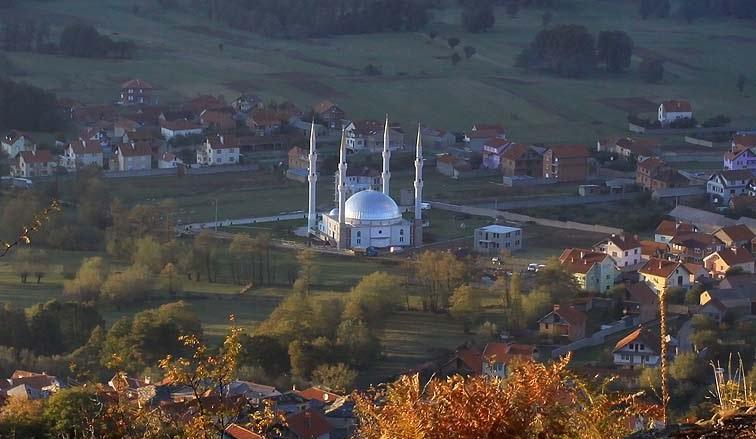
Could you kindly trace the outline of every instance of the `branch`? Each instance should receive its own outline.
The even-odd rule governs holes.
[[[48,207],[45,208],[42,212],[35,214],[31,223],[23,226],[22,226],[20,235],[12,242],[4,241],[0,241],[0,257],[2,257],[9,253],[11,249],[21,244],[31,244],[31,235],[35,232],[39,231],[44,224],[50,220],[52,214],[60,211],[60,205],[57,200],[53,199]]]

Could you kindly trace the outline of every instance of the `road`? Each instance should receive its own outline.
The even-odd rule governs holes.
[[[302,219],[306,219],[307,214],[303,212],[295,212],[291,213],[284,213],[277,215],[259,217],[255,217],[231,219],[226,219],[215,221],[184,224],[176,226],[176,232],[181,233],[195,233],[204,229],[214,229],[217,227],[225,227],[239,225],[244,225],[275,222]]]
[[[635,193],[626,193],[622,194],[593,195],[587,196],[555,196],[535,197],[524,199],[510,200],[506,200],[476,204],[475,207],[503,210],[510,210],[543,207],[553,207],[573,205],[593,204],[606,203],[634,199],[639,194]]]

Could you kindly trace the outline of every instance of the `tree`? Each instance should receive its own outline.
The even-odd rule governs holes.
[[[111,273],[102,285],[101,289],[103,297],[118,306],[127,303],[146,299],[148,292],[152,289],[154,282],[154,276],[143,266],[139,264],[134,264],[125,271],[118,273]]]
[[[562,25],[551,28],[541,30],[530,44],[518,56],[516,62],[517,67],[540,69],[553,72],[561,76],[570,78],[581,77],[591,72],[594,68],[596,63],[594,38],[583,25]]]
[[[250,336],[246,334],[242,334],[240,338],[242,349],[240,364],[246,366],[258,367],[263,369],[267,374],[274,375],[279,375],[283,373],[288,372],[290,368],[287,347],[279,342],[276,338],[265,335],[258,335]]]
[[[314,369],[312,373],[312,381],[317,385],[325,386],[339,393],[346,393],[351,391],[358,373],[343,363],[338,363],[334,365],[324,364],[319,366]]]
[[[105,262],[101,257],[94,257],[84,259],[74,279],[64,281],[64,294],[69,297],[84,302],[90,301],[98,299],[104,282],[107,269]]]
[[[625,32],[619,31],[603,31],[599,33],[597,44],[597,56],[600,62],[605,63],[608,72],[618,73],[630,66],[634,45],[633,41]]]
[[[549,365],[529,362],[514,370],[507,380],[478,376],[467,378],[457,375],[445,379],[435,378],[426,383],[421,382],[418,375],[402,377],[385,387],[363,394],[355,395],[355,409],[359,421],[357,437],[368,439],[395,437],[420,437],[429,439],[455,437],[576,437],[618,439],[626,437],[632,431],[628,421],[634,415],[659,416],[658,407],[645,405],[633,397],[593,390],[581,379],[571,374],[567,368],[568,358]],[[562,401],[575,402],[566,406]]]
[[[160,273],[160,288],[167,291],[173,298],[178,293],[183,291],[183,282],[174,264],[168,262]]]
[[[670,374],[675,380],[682,381],[690,381],[699,384],[705,384],[709,368],[705,362],[700,361],[697,354],[690,352],[685,352],[677,355],[672,363],[670,367]]]
[[[459,38],[455,37],[451,37],[447,39],[447,42],[450,48],[454,49],[460,42]]]
[[[314,317],[314,313],[312,304],[309,298],[304,299],[300,296],[293,294],[282,301],[272,312],[267,319],[260,324],[255,330],[254,335],[265,335],[273,337],[280,341],[284,345],[288,346],[291,341],[299,339],[306,339],[310,334]]]
[[[27,347],[30,339],[28,326],[25,314],[22,310],[12,308],[6,303],[0,310],[0,346],[19,348]]]
[[[366,366],[374,359],[378,357],[380,353],[380,343],[378,339],[363,321],[345,320],[338,325],[336,336],[336,342],[339,350],[343,350],[343,358],[348,359],[350,364],[356,366]]]
[[[744,74],[743,75],[742,73],[738,75],[738,79],[737,80],[736,85],[741,95],[744,91],[747,80]]]
[[[495,23],[495,18],[493,5],[491,1],[485,0],[482,0],[473,2],[464,8],[462,15],[462,24],[466,31],[473,33],[480,33],[492,28]],[[456,44],[452,45],[450,40],[450,45],[453,49]]]
[[[522,320],[525,322],[534,322],[546,314],[553,304],[552,296],[546,291],[539,289],[532,291],[523,298],[522,303]]]
[[[465,332],[469,331],[472,316],[481,311],[481,302],[478,292],[469,285],[462,285],[455,290],[451,298],[450,314],[456,319],[460,319],[464,321]]]
[[[299,265],[299,270],[298,277],[302,282],[304,289],[303,291],[305,295],[309,295],[311,287],[316,277],[315,254],[312,250],[306,249],[300,251],[297,255],[297,261]]]
[[[42,438],[47,436],[47,426],[43,417],[43,401],[18,398],[9,398],[5,404],[0,408],[0,437],[17,438]]]
[[[101,429],[95,424],[102,422],[99,418],[102,411],[103,405],[93,388],[77,387],[61,389],[53,394],[48,400],[44,408],[43,417],[50,427],[50,431],[58,437],[83,438],[89,436],[93,431]]]
[[[664,68],[663,61],[655,58],[644,58],[639,67],[640,76],[646,83],[659,83],[663,80],[664,72]]]
[[[60,302],[55,299],[42,304],[36,304],[26,310],[29,338],[27,347],[31,348],[37,355],[54,355],[67,353],[83,345],[90,336],[93,329],[104,324],[103,319],[93,306],[74,302]]]
[[[369,323],[377,323],[383,320],[401,301],[401,286],[398,278],[383,272],[376,272],[363,277],[350,292],[346,299],[342,320],[362,320]]]
[[[447,307],[449,297],[454,290],[463,283],[466,276],[466,266],[449,252],[432,252],[428,251],[420,254],[415,265],[415,277],[422,287],[423,293],[422,302],[423,310],[435,311]]]
[[[158,274],[165,265],[165,260],[162,246],[152,236],[145,236],[135,241],[135,248],[132,257],[132,263],[140,265],[153,274]]]
[[[213,282],[217,280],[215,276],[217,274],[218,252],[218,244],[217,240],[210,230],[204,230],[194,236],[193,245],[193,251],[198,262],[201,261],[207,277],[208,282]]]

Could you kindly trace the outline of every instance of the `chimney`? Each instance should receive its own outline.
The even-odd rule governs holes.
[[[616,234],[612,233],[611,236],[613,238],[617,237],[616,236]]]
[[[584,252],[582,251],[580,251],[580,258],[583,259],[584,257]]]
[[[662,267],[662,260],[659,260],[659,268],[661,271]]]
[[[558,311],[560,309],[560,305],[558,304],[554,304],[553,307],[553,311]]]

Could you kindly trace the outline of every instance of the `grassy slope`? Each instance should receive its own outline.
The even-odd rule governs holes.
[[[503,122],[516,138],[526,141],[595,141],[596,136],[623,131],[626,112],[598,102],[603,98],[642,97],[653,101],[671,97],[689,97],[703,117],[722,112],[747,125],[756,119],[756,112],[749,99],[739,96],[734,84],[738,74],[756,70],[756,59],[746,55],[756,39],[756,29],[745,22],[707,20],[690,25],[673,20],[640,20],[633,4],[626,2],[577,1],[578,7],[572,11],[557,11],[553,23],[583,23],[593,31],[621,28],[632,36],[641,54],[651,51],[668,60],[665,84],[649,85],[642,83],[634,72],[617,77],[598,76],[589,80],[566,80],[514,69],[513,58],[540,28],[540,11],[528,9],[512,20],[500,11],[494,31],[477,35],[464,33],[458,26],[458,10],[448,10],[436,15],[431,26],[441,33],[434,43],[420,33],[363,35],[301,41],[271,40],[202,22],[180,14],[136,16],[119,1],[64,0],[47,3],[28,3],[22,12],[51,16],[59,23],[81,18],[103,29],[137,40],[143,48],[134,61],[104,61],[71,59],[42,55],[14,54],[11,58],[27,73],[26,80],[84,100],[102,102],[113,99],[120,80],[138,75],[160,86],[160,95],[169,100],[204,93],[220,93],[230,97],[240,91],[252,91],[271,98],[289,98],[306,106],[326,97],[335,99],[357,117],[380,117],[387,111],[406,124],[419,119],[428,124],[463,130],[476,120]],[[479,54],[453,67],[447,58],[452,53],[441,38],[455,35],[462,39],[461,47],[468,44],[477,48]],[[365,77],[358,71],[370,62],[382,66],[384,77]]]

